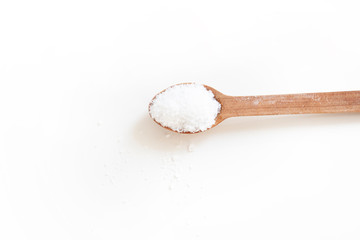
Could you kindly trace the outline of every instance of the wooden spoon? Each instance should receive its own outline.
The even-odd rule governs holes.
[[[228,118],[242,116],[276,115],[299,114],[339,113],[349,113],[360,112],[360,91],[327,92],[319,93],[312,93],[277,95],[249,96],[228,96],[209,86],[202,85],[207,89],[213,92],[215,98],[221,105],[221,109],[215,120],[215,124],[210,128],[212,128]],[[183,133],[198,133],[196,132],[180,132]],[[174,131],[167,127],[164,128]],[[157,123],[163,127],[161,124]]]

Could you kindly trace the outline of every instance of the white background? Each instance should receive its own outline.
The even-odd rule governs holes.
[[[264,117],[246,117],[227,120],[209,132],[193,135],[178,135],[162,129],[148,117],[147,108],[149,102],[156,93],[175,83],[188,82],[205,83],[229,95],[247,95],[360,90],[360,6],[358,1],[327,1],[323,0],[287,1],[196,1],[84,1],[76,0],[54,1],[31,1],[3,0],[0,7],[0,239],[62,240],[67,239],[147,240],[240,239],[360,239],[360,165],[359,148],[360,114],[350,114]]]

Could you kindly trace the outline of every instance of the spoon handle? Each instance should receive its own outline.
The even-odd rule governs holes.
[[[242,96],[236,97],[223,95],[221,98],[222,110],[223,117],[228,118],[228,117],[245,116],[268,115],[299,114],[333,113],[341,113],[360,112],[360,91],[346,91],[344,92],[336,92],[314,93],[297,94],[277,95],[251,96]]]

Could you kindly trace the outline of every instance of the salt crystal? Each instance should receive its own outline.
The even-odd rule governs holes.
[[[208,90],[201,84],[190,84],[184,84],[172,86],[156,96],[150,105],[150,116],[163,126],[178,132],[198,132],[207,130],[215,124],[215,120],[221,108],[221,104],[215,99],[212,91]]]
[[[174,162],[178,161],[178,156],[176,155],[174,155],[170,157],[171,161]]]
[[[189,144],[188,146],[188,150],[189,152],[193,152],[194,150],[194,144]]]

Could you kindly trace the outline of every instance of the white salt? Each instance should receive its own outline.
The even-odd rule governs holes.
[[[204,131],[215,125],[215,120],[221,108],[221,104],[215,99],[212,91],[206,89],[203,85],[197,84],[183,84],[172,86],[156,96],[150,105],[149,111],[152,118],[163,126],[178,132],[195,132]]]
[[[189,144],[188,146],[188,150],[189,152],[193,152],[194,150],[194,146],[195,148],[194,144]]]

